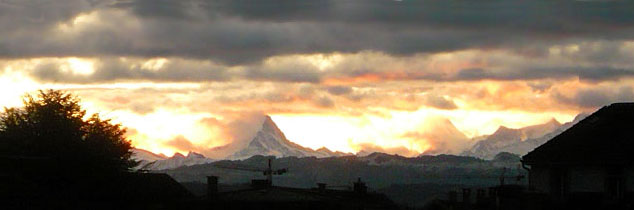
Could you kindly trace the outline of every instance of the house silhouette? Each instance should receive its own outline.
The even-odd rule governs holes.
[[[577,205],[585,208],[610,206],[617,207],[624,207],[632,205],[634,189],[634,103],[616,103],[603,107],[567,130],[522,157],[522,163],[529,172],[529,189],[534,192],[545,194],[553,201],[566,206]]]

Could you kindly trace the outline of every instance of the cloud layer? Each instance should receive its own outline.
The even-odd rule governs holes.
[[[70,90],[82,97],[90,111],[101,112],[131,128],[131,138],[145,148],[166,152],[193,150],[215,157],[226,155],[245,143],[258,126],[257,120],[267,113],[286,120],[281,126],[299,125],[327,127],[338,122],[325,120],[320,124],[305,123],[326,116],[334,116],[361,132],[371,131],[374,135],[337,135],[328,140],[310,140],[329,144],[317,145],[296,136],[295,141],[312,147],[327,146],[331,149],[381,151],[413,156],[425,149],[428,153],[455,153],[469,143],[469,137],[492,132],[500,125],[514,127],[537,124],[554,116],[563,122],[579,112],[591,111],[609,103],[634,100],[634,3],[630,1],[560,1],[534,0],[453,1],[321,0],[303,1],[275,0],[0,0],[0,85],[15,92],[0,92],[0,105],[15,105],[22,93],[39,88],[57,88]],[[420,123],[404,124],[399,128],[389,127],[395,120]],[[301,131],[316,136],[315,129]]]
[[[383,52],[394,55],[410,55],[418,53],[444,52],[477,48],[484,49],[511,48],[521,52],[537,54],[544,53],[549,45],[564,44],[581,40],[630,40],[633,35],[634,16],[631,12],[634,3],[627,1],[594,2],[582,1],[565,1],[555,2],[543,0],[531,1],[443,1],[325,0],[309,1],[267,0],[263,1],[241,0],[190,0],[180,1],[160,0],[98,1],[78,0],[50,1],[4,1],[0,6],[3,15],[0,54],[5,57],[129,56],[148,57],[175,57],[208,59],[233,65],[260,61],[268,57],[279,55],[325,53],[341,52],[354,53],[367,50]]]

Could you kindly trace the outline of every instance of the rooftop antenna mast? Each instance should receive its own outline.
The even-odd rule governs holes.
[[[267,170],[264,171],[264,173],[267,177],[267,181],[271,186],[272,184],[272,178],[273,172],[271,164],[271,159],[268,159],[268,166]]]
[[[287,172],[288,170],[287,168],[277,169],[278,170],[273,170],[272,165],[272,161],[269,157],[268,161],[268,165],[266,169],[262,169],[254,168],[248,166],[232,165],[215,165],[215,167],[227,169],[246,171],[258,172],[262,172],[266,177],[266,180],[269,185],[272,185],[272,176],[275,175],[281,175]]]

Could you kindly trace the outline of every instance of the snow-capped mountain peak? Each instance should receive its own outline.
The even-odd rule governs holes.
[[[282,138],[279,140],[287,140],[284,134],[283,133],[273,121],[271,117],[267,115],[266,115],[260,131],[268,133],[272,135],[278,136]]]
[[[177,168],[183,166],[188,166],[207,163],[214,162],[215,160],[208,158],[201,154],[190,151],[186,156],[180,153],[176,153],[171,157],[167,157],[163,155],[157,155],[148,151],[139,149],[133,149],[133,159],[134,159],[140,162],[136,169],[149,170],[161,170]]]
[[[584,112],[575,117],[573,121],[562,124],[555,119],[554,118],[545,123],[521,128],[515,129],[502,126],[492,134],[484,137],[469,149],[463,152],[462,155],[471,156],[487,159],[492,159],[497,154],[501,152],[507,152],[515,154],[523,155],[567,129],[587,116]]]
[[[147,161],[152,162],[157,160],[161,160],[169,158],[163,154],[156,154],[146,150],[135,148],[134,148],[130,151],[132,151],[132,159],[134,159],[138,161]]]
[[[231,159],[244,159],[256,155],[283,157],[289,156],[302,157],[308,156],[323,157],[333,156],[338,153],[327,150],[316,151],[309,148],[303,147],[287,139],[284,134],[274,122],[269,115],[265,116],[265,117],[261,128],[252,139],[247,146],[247,147],[235,153],[228,158]]]

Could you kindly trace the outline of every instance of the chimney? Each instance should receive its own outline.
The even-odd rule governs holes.
[[[357,182],[354,182],[353,188],[354,192],[361,194],[363,194],[367,193],[367,187],[365,183],[361,181],[361,177],[360,179],[359,177]]]
[[[207,189],[208,199],[210,200],[214,199],[216,194],[218,193],[218,177],[216,176],[207,176]]]

